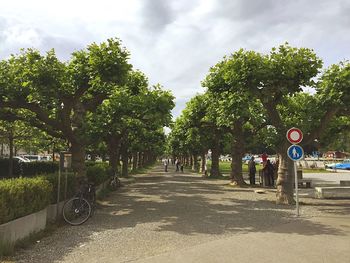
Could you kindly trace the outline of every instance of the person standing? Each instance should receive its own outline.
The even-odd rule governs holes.
[[[175,163],[176,167],[176,172],[178,172],[179,171],[180,161],[179,159],[176,159]]]
[[[255,185],[255,179],[256,169],[256,165],[254,159],[254,157],[252,156],[248,163],[248,164],[249,175],[250,185]]]
[[[264,167],[267,161],[268,156],[266,152],[264,152],[261,156],[261,159],[262,161]]]
[[[270,186],[274,186],[274,168],[269,159],[266,162],[266,163],[263,169],[264,173],[264,175],[267,181],[267,185]]]
[[[168,168],[167,170],[168,166],[168,159],[164,159],[163,161],[164,167],[165,172],[168,172]]]

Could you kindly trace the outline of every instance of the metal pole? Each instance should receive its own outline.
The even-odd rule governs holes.
[[[65,185],[64,200],[68,199],[67,198],[67,191],[68,177],[68,170],[66,167],[65,172]]]
[[[297,168],[296,161],[294,161],[294,165],[295,177],[295,187],[296,203],[296,213],[298,217],[299,215],[299,206],[298,191],[298,183],[297,172]]]
[[[60,186],[61,170],[62,154],[60,154],[59,168],[58,173],[58,181],[57,192],[57,196],[56,213],[56,218],[58,221],[59,215],[58,217],[59,213],[59,209],[60,195]]]

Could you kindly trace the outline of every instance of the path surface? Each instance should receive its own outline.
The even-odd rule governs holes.
[[[204,179],[195,174],[176,174],[170,166],[170,172],[164,173],[161,167],[156,167],[149,174],[136,176],[136,183],[129,185],[111,194],[107,200],[101,204],[94,217],[83,225],[78,227],[62,226],[52,234],[26,250],[19,251],[14,260],[19,262],[137,262],[277,262],[282,257],[288,258],[284,262],[349,262],[350,254],[350,209],[349,200],[330,201],[302,199],[307,205],[301,207],[302,216],[295,219],[293,208],[274,205],[275,195],[273,188],[264,194],[257,194],[250,188],[240,189],[229,187],[227,181]]]

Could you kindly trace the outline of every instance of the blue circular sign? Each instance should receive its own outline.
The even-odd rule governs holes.
[[[288,157],[294,161],[297,161],[303,158],[304,154],[303,149],[301,146],[297,145],[291,145],[288,149],[287,151]]]

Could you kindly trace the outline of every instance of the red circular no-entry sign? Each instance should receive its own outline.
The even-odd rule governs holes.
[[[292,127],[294,128],[289,129],[287,132],[286,136],[289,142],[293,144],[297,144],[301,142],[303,138],[303,135],[300,129],[296,128]]]

